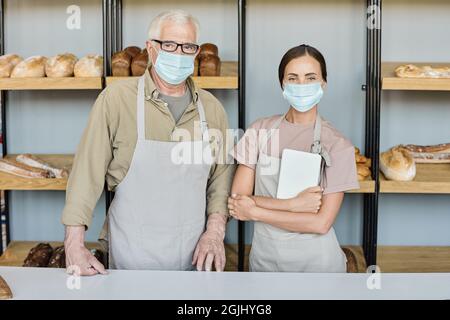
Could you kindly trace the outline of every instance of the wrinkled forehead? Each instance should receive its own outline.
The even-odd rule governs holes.
[[[160,31],[160,40],[168,40],[175,41],[181,43],[196,43],[196,38],[197,38],[195,25],[191,21],[183,22],[175,22],[168,20],[161,22]]]

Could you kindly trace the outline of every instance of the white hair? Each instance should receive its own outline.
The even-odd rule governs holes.
[[[182,10],[172,10],[168,11],[165,11],[161,13],[156,17],[152,21],[148,30],[148,39],[159,39],[161,34],[161,24],[166,21],[170,21],[178,25],[184,25],[188,23],[192,23],[195,29],[196,37],[196,41],[198,44],[199,34],[199,29],[200,29],[198,20],[190,14]]]

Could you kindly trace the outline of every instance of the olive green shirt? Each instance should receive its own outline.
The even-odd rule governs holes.
[[[66,194],[66,201],[62,216],[62,224],[67,225],[81,225],[90,226],[95,206],[102,193],[106,181],[109,190],[114,191],[115,187],[122,181],[128,171],[137,141],[137,127],[136,123],[137,105],[137,78],[131,78],[111,83],[100,93],[90,113],[88,124],[85,129],[76,153],[72,170],[69,177]],[[179,141],[178,128],[188,130],[191,135],[190,140],[201,140],[201,134],[197,104],[198,98],[202,101],[211,138],[211,146],[216,159],[210,170],[206,193],[207,214],[218,213],[228,216],[227,200],[230,190],[235,168],[233,164],[223,161],[227,155],[226,144],[226,131],[228,127],[227,115],[221,103],[210,93],[197,87],[191,78],[187,78],[187,88],[191,91],[192,101],[187,107],[178,122],[175,121],[166,103],[158,98],[158,92],[148,69],[145,73],[145,132],[147,140],[170,141]],[[223,138],[214,137],[214,131],[221,133]],[[219,164],[217,159],[223,159]]]

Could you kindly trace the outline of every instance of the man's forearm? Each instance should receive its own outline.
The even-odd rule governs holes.
[[[225,238],[225,233],[227,221],[227,216],[223,214],[219,213],[213,213],[208,216],[207,220],[206,229],[207,232],[213,232],[217,234],[222,240]]]
[[[80,246],[84,246],[85,234],[85,226],[66,226],[65,229],[65,237],[64,244],[66,247]]]

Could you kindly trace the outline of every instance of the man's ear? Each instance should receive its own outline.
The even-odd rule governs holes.
[[[153,57],[153,55],[157,53],[155,47],[153,45],[152,41],[148,40],[146,42],[146,49],[148,53],[149,58],[149,62],[152,62],[150,63],[154,64]]]

